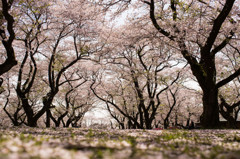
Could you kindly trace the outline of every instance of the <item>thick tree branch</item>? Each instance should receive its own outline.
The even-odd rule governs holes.
[[[219,34],[220,29],[223,23],[227,17],[231,10],[235,1],[236,0],[226,0],[226,2],[222,10],[218,16],[214,21],[213,26],[211,31],[203,48],[203,52],[207,53],[210,52],[213,45],[216,39],[218,34]]]
[[[177,5],[176,0],[170,0],[171,2],[171,7],[173,14],[172,12],[173,16],[173,20],[176,21],[177,19],[177,14],[176,3]]]
[[[149,5],[150,5],[150,18],[155,28],[162,34],[167,37],[171,40],[173,40],[176,38],[173,36],[168,32],[162,28],[160,26],[157,22],[155,15],[155,4],[154,0],[150,0],[152,1],[149,3],[144,2]]]
[[[220,51],[227,45],[234,35],[234,33],[232,30],[230,33],[230,36],[226,37],[222,42],[221,44],[220,44],[211,51],[211,55],[213,55]]]
[[[220,81],[216,84],[216,88],[219,88],[223,86],[231,81],[235,78],[239,76],[240,74],[240,68],[237,70],[232,74],[228,77]]]

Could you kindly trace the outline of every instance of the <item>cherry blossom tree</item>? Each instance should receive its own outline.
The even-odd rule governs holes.
[[[146,19],[147,13],[150,18],[151,22],[154,27],[162,36],[166,37],[166,42],[172,45],[176,50],[176,52],[180,52],[191,68],[192,72],[200,86],[203,92],[202,98],[203,108],[203,112],[201,116],[201,123],[203,127],[208,128],[219,127],[219,115],[218,92],[219,88],[229,83],[240,74],[240,69],[232,70],[230,75],[217,81],[216,62],[216,55],[231,45],[238,49],[239,25],[239,2],[234,0],[218,1],[196,1],[160,0],[145,0],[135,3],[137,10],[143,9],[140,15],[134,19]],[[113,4],[107,4],[108,1],[104,4],[109,7]],[[118,1],[120,5],[126,1]],[[131,2],[134,3],[133,1],[127,1],[127,3]]]
[[[57,25],[60,26],[59,31],[57,34],[53,32],[55,38],[52,40],[52,44],[53,48],[49,47],[50,56],[48,66],[48,78],[46,82],[48,83],[50,89],[48,93],[43,97],[43,106],[46,111],[46,126],[50,128],[50,121],[52,114],[50,109],[54,98],[59,91],[60,87],[67,83],[71,82],[82,83],[82,77],[77,74],[73,68],[74,64],[76,66],[79,61],[88,60],[89,56],[101,49],[101,45],[97,41],[98,30],[101,26],[101,19],[96,19],[102,14],[98,14],[98,8],[94,4],[89,1],[66,1],[63,3],[58,3],[58,7],[53,10],[56,11],[56,16],[60,16],[57,20]],[[75,14],[74,10],[78,10],[78,14]],[[83,8],[88,7],[88,12]],[[60,10],[67,7],[67,10]],[[96,24],[92,23],[95,19]],[[61,22],[64,18],[65,22]],[[61,45],[62,42],[66,45]],[[68,39],[71,38],[71,41]],[[66,75],[66,71],[68,74]],[[65,78],[61,77],[65,76]]]
[[[21,43],[18,45],[24,44],[24,48],[25,54],[22,61],[20,65],[16,89],[16,93],[21,101],[21,105],[26,113],[27,119],[27,126],[36,126],[36,122],[41,116],[44,110],[36,111],[36,103],[31,96],[33,87],[37,74],[37,63],[35,57],[39,50],[41,46],[46,40],[46,38],[42,38],[41,34],[43,30],[42,25],[46,25],[47,6],[46,2],[41,3],[34,1],[27,1],[22,3],[21,2],[22,7],[20,12],[22,13],[21,18],[18,23],[19,27],[19,32],[17,38]],[[26,63],[29,63],[30,68],[26,66]]]
[[[68,89],[60,90],[60,94],[64,95],[61,97],[57,96],[54,103],[56,103],[52,112],[50,115],[51,120],[54,122],[56,127],[59,127],[62,122],[63,126],[64,127],[69,127],[71,123],[72,127],[77,127],[77,125],[80,125],[79,122],[84,116],[86,112],[93,108],[94,99],[91,93],[90,92],[88,85],[86,84],[87,80],[86,78],[82,77],[80,77],[84,79],[79,83],[74,85],[69,81],[68,83],[69,87]],[[65,100],[63,102],[62,98],[63,99]]]
[[[94,77],[91,88],[95,95],[101,100],[112,106],[116,110],[123,116],[127,118],[129,124],[132,125],[131,128],[151,129],[154,118],[155,120],[156,113],[161,103],[160,95],[178,80],[180,72],[177,73],[171,76],[169,73],[171,69],[179,63],[171,64],[169,61],[173,58],[170,50],[163,46],[156,47],[152,46],[150,41],[143,41],[135,44],[129,36],[130,45],[125,38],[122,44],[117,43],[113,47],[117,50],[112,50],[112,53],[109,52],[105,55],[107,60],[103,60],[106,68],[112,77],[106,78],[107,74],[103,72],[96,80]],[[101,95],[98,93],[102,91]],[[115,41],[111,39],[111,41]],[[113,113],[111,113],[113,117]]]
[[[43,0],[44,1],[22,1],[17,8],[19,12],[19,19],[17,25],[16,31],[18,43],[16,45],[18,48],[19,55],[22,59],[21,63],[19,67],[16,90],[19,100],[20,108],[22,108],[26,114],[27,120],[26,125],[33,127],[37,126],[37,122],[46,112],[46,126],[49,127],[51,116],[53,120],[52,111],[54,99],[61,89],[62,86],[71,83],[75,87],[84,81],[83,77],[79,75],[77,70],[73,66],[80,67],[76,64],[81,60],[87,60],[90,54],[97,52],[98,48],[97,40],[97,31],[94,31],[95,26],[100,27],[99,22],[93,25],[93,21],[98,14],[96,14],[95,6],[89,2],[83,1],[80,3],[86,5],[80,7],[93,7],[92,12],[86,12],[83,10],[78,14],[84,17],[79,19],[78,15],[73,15],[70,9],[72,7],[72,3],[65,1],[66,4],[62,6],[60,2],[56,4],[48,2]],[[74,108],[73,115],[68,116],[76,117],[77,112],[80,112],[79,109]],[[72,120],[70,123],[76,124],[81,118]],[[36,96],[38,90],[42,90],[39,95]],[[70,10],[63,10],[67,5]],[[82,115],[85,113],[78,113]],[[21,54],[23,52],[26,54]]]

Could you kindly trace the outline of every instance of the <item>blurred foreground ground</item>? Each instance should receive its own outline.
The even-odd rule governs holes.
[[[39,128],[0,128],[0,159],[52,159],[102,159],[100,158],[109,159],[172,159],[181,159],[196,158],[211,159],[215,158],[220,159],[240,159],[240,130],[101,130],[93,129],[71,128],[51,128],[47,129]]]

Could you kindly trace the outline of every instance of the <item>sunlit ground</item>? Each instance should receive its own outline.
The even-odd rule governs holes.
[[[57,158],[69,159],[73,158],[84,159],[99,159],[103,158],[110,159],[140,159],[138,158],[146,159],[177,158],[181,159],[194,158],[201,158],[236,159],[240,158],[240,130],[103,130],[74,128],[51,128],[47,129],[35,128],[0,128],[0,158],[3,159],[35,158],[33,159],[44,158]]]

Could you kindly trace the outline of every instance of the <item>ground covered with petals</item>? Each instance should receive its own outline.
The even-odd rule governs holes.
[[[102,159],[100,158],[109,159],[158,159],[167,159],[176,158],[181,159],[196,158],[211,159],[215,158],[220,159],[236,159],[240,158],[240,130],[108,130],[94,129],[72,128],[50,128],[46,129],[40,128],[2,128],[0,130],[0,159],[17,159],[21,158],[44,159],[53,158],[72,159]]]

